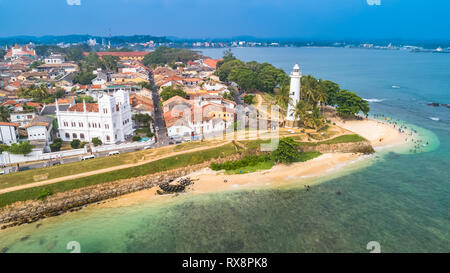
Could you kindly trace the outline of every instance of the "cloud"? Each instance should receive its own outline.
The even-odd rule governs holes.
[[[77,6],[81,5],[81,0],[66,0],[67,4],[71,6],[77,5]]]
[[[368,5],[372,6],[375,5],[380,6],[381,4],[381,0],[366,0]]]

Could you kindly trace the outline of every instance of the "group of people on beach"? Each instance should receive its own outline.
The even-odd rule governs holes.
[[[398,120],[394,120],[388,117],[387,117],[383,114],[375,114],[374,116],[375,118],[380,120],[379,122],[390,126],[394,128],[398,129],[399,133],[401,134],[405,134],[406,136],[405,140],[406,142],[411,141],[414,143],[414,147],[409,151],[412,153],[423,152],[423,147],[429,146],[429,142],[423,143],[423,139],[417,138],[421,135],[419,135],[418,131],[413,128],[408,128],[404,123],[404,121]]]

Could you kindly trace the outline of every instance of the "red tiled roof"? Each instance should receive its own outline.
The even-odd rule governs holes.
[[[0,122],[0,126],[10,126],[19,127],[20,125],[21,124],[6,122]]]
[[[224,60],[222,59],[212,59],[208,58],[204,60],[204,64],[205,64],[215,69],[217,68],[217,64],[218,62]]]
[[[84,112],[84,108],[83,103],[76,103],[76,104],[67,109],[67,111],[76,112]],[[89,112],[99,112],[98,105],[97,103],[86,103],[86,111]]]
[[[121,57],[143,57],[151,52],[96,52],[96,54],[100,57],[107,55]],[[89,52],[85,52],[83,53],[85,56],[89,55]]]

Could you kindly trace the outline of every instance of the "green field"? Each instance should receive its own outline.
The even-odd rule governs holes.
[[[146,150],[142,151],[125,153],[108,157],[104,157],[83,161],[75,162],[54,166],[17,172],[0,176],[0,189],[3,189],[26,184],[36,182],[92,171],[128,164],[138,163],[144,159],[150,159],[155,156],[160,156],[175,151],[182,151],[200,147],[204,147],[213,143],[208,142],[195,142],[191,143],[186,143],[175,146],[171,146],[157,149]]]
[[[55,193],[62,192],[78,188],[129,178],[137,177],[191,165],[199,164],[212,159],[229,156],[240,151],[234,144],[230,143],[219,147],[204,150],[200,152],[193,152],[161,159],[134,167],[108,172],[80,178],[51,184],[49,185],[20,190],[3,194],[0,195],[0,207],[19,201],[37,199],[41,196],[43,192],[49,191],[54,194]]]
[[[202,163],[216,158],[225,157],[233,154],[240,153],[245,156],[255,155],[255,151],[259,150],[261,144],[270,142],[266,140],[248,140],[246,141],[240,141],[238,146],[232,143],[221,146],[200,151],[186,153],[153,161],[142,165],[84,177],[55,183],[49,185],[20,190],[12,192],[6,193],[0,195],[0,207],[19,201],[38,199],[47,195],[83,187],[151,174],[159,172]],[[147,159],[153,156],[170,152],[187,150],[211,144],[206,142],[192,142],[183,144],[176,146],[170,146],[156,150],[135,152],[85,161],[70,163],[62,165],[26,171],[0,176],[0,188],[6,188],[54,178],[62,177],[125,164],[136,163],[145,158]],[[254,164],[244,166],[231,170],[226,170],[232,173],[246,173],[273,168],[274,163],[273,160],[265,160]],[[301,145],[310,145],[342,143],[364,141],[365,139],[358,135],[344,135],[330,140],[314,143],[301,143]],[[297,161],[306,161],[315,158],[321,154],[317,152],[307,152],[299,154]]]

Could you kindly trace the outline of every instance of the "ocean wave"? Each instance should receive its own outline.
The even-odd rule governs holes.
[[[382,102],[386,100],[384,99],[378,99],[375,98],[371,99],[363,99],[369,102],[375,103],[380,102]]]
[[[434,121],[438,121],[441,119],[437,117],[430,117],[428,118]]]
[[[392,88],[395,89],[400,89],[400,86],[393,85]]]

